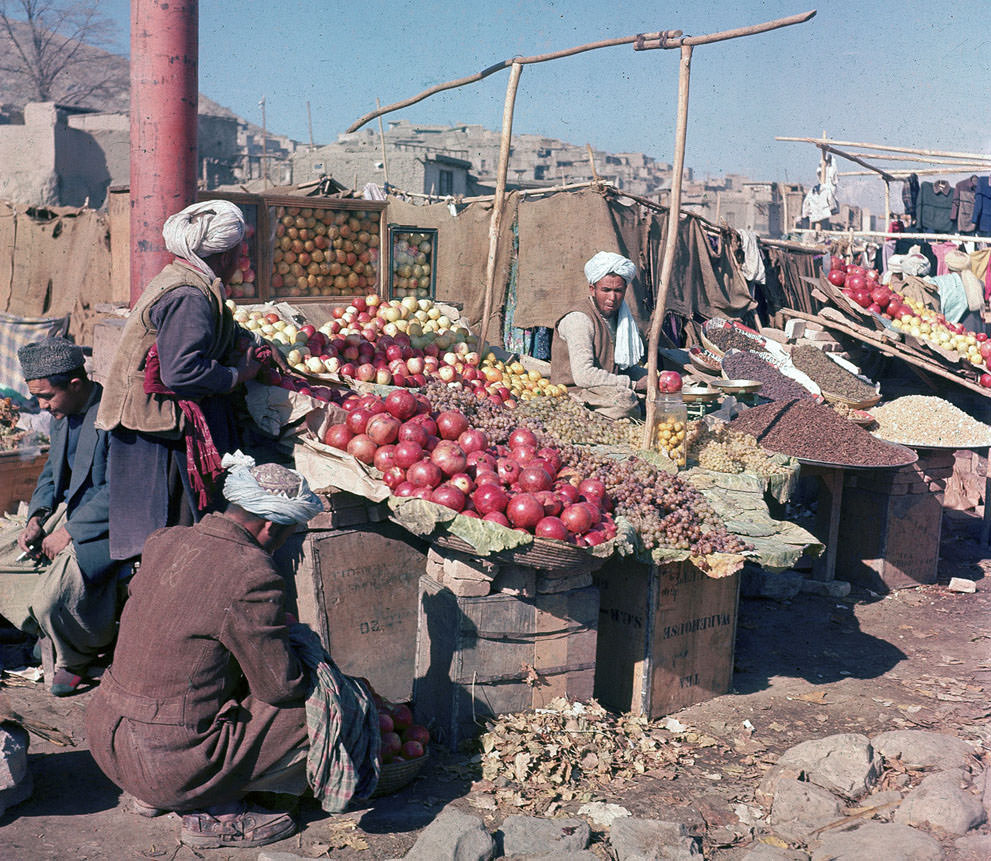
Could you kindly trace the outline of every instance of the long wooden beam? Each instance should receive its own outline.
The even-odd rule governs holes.
[[[822,144],[830,144],[843,147],[857,147],[885,151],[906,153],[916,155],[925,155],[956,158],[970,158],[983,159],[988,158],[987,154],[968,153],[883,145],[860,142],[844,141],[822,138],[776,136],[775,141],[805,142],[817,145]]]
[[[970,241],[981,244],[991,244],[991,237],[982,237],[970,234],[947,234],[913,233],[904,232],[894,233],[879,231],[849,230],[820,230],[809,228],[796,228],[789,232],[818,235],[865,238],[902,239],[917,239],[929,242],[938,241],[965,242]]]
[[[889,181],[894,181],[895,177],[888,172],[881,168],[873,165],[856,156],[838,148],[828,144],[819,144],[819,149],[825,152],[829,152],[843,158],[858,164]]]

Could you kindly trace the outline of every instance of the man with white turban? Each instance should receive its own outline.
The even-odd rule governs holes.
[[[309,747],[305,704],[309,689],[307,673],[290,644],[285,583],[270,555],[323,507],[300,473],[274,464],[254,465],[254,461],[238,452],[223,459],[229,471],[223,490],[229,506],[223,514],[208,514],[192,527],[178,526],[156,531],[148,540],[122,616],[114,660],[87,710],[87,733],[93,758],[109,778],[134,797],[134,811],[148,817],[176,810],[182,817],[180,841],[196,848],[259,846],[286,838],[296,829],[291,813],[264,809],[250,793],[275,793],[299,797],[306,789],[306,760]]]
[[[236,270],[245,228],[244,216],[235,204],[222,200],[208,200],[190,206],[167,219],[163,231],[166,247],[176,257],[147,286],[128,317],[106,382],[96,427],[114,433],[109,466],[110,504],[110,554],[117,560],[137,558],[148,535],[161,526],[193,523],[212,506],[213,479],[219,472],[220,456],[237,448],[237,437],[229,395],[235,387],[256,375],[260,366],[239,338],[239,331],[226,304],[226,284]]]
[[[552,344],[552,382],[566,384],[573,395],[604,416],[615,419],[640,416],[640,408],[636,392],[646,391],[646,370],[638,365],[644,354],[643,342],[624,296],[636,273],[636,267],[631,260],[612,252],[598,252],[585,265],[584,270],[590,294],[579,306],[561,317],[555,326]]]

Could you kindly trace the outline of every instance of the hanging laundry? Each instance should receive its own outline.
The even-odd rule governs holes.
[[[762,253],[758,241],[758,236],[754,231],[746,229],[738,231],[744,256],[741,266],[741,271],[745,279],[749,282],[764,284],[766,280],[766,276]]]
[[[978,177],[973,175],[957,183],[954,188],[951,212],[951,217],[959,233],[969,233],[974,231],[973,215]]]
[[[920,187],[917,208],[919,227],[920,231],[924,232],[945,234],[954,232],[954,223],[951,217],[952,204],[952,190],[947,180],[938,180],[934,183],[928,182],[921,182]]]
[[[991,235],[991,178],[982,175],[978,180],[975,190],[975,199],[972,220],[977,232],[983,235]]]
[[[902,200],[906,215],[915,220],[917,208],[917,200],[919,192],[919,180],[917,174],[913,173],[903,182],[902,193]]]

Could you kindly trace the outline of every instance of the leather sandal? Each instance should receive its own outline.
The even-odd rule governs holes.
[[[57,697],[64,697],[72,694],[76,692],[79,686],[84,680],[82,676],[75,674],[64,668],[57,668],[53,675],[50,690],[51,694]]]
[[[241,812],[220,817],[214,816],[206,812],[194,812],[183,814],[180,842],[194,848],[256,847],[276,842],[295,834],[297,824],[289,814],[269,811],[259,807],[246,806]]]

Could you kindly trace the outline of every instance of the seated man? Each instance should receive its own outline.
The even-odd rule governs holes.
[[[291,648],[284,605],[285,585],[270,556],[294,531],[321,510],[321,503],[298,472],[272,464],[249,466],[254,462],[239,453],[224,456],[224,466],[232,466],[222,491],[229,505],[223,514],[206,514],[198,524],[160,529],[149,537],[122,616],[114,660],[87,710],[87,733],[92,755],[107,776],[135,797],[138,812],[151,817],[171,809],[182,813],[181,841],[202,848],[261,846],[287,837],[296,830],[290,814],[268,811],[244,800],[251,791],[299,795],[306,789],[307,724],[304,704],[307,693],[306,671]]]
[[[639,402],[635,392],[646,392],[646,370],[637,364],[644,354],[644,346],[624,296],[636,273],[636,266],[628,259],[612,252],[599,252],[585,264],[584,270],[589,286],[589,298],[558,320],[554,329],[551,356],[553,382],[566,384],[572,393],[592,409],[609,418],[640,418]]]
[[[62,697],[75,691],[93,660],[114,642],[118,606],[116,574],[119,564],[110,559],[109,547],[107,467],[110,435],[94,426],[103,388],[87,377],[82,349],[64,338],[52,338],[22,347],[17,354],[30,392],[54,418],[48,457],[29,504],[27,525],[18,537],[18,544],[23,552],[51,560],[32,594],[29,619],[10,619],[27,632],[47,636],[54,651],[55,676],[49,680],[51,693]]]

